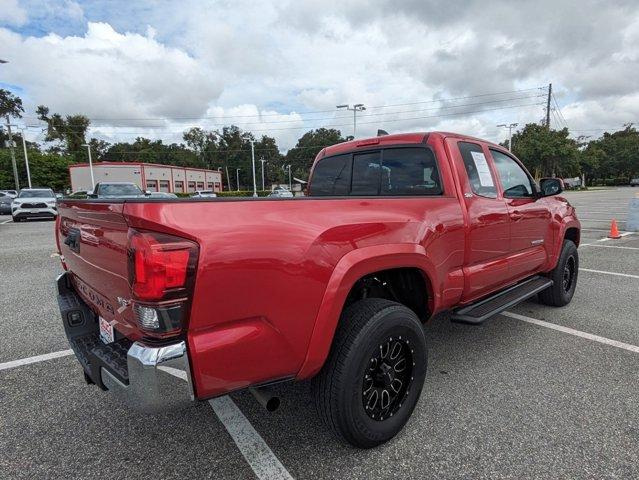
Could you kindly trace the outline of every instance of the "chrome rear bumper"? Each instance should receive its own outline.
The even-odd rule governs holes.
[[[133,343],[127,354],[129,385],[122,383],[106,368],[102,367],[100,371],[102,382],[106,388],[122,398],[129,406],[137,410],[152,413],[169,409],[179,409],[191,405],[194,399],[187,349],[184,340],[177,343],[158,347],[144,345],[138,342]]]
[[[182,408],[193,404],[194,393],[186,342],[182,340],[162,345],[147,344],[143,342],[132,342],[124,337],[109,344],[102,343],[99,338],[97,316],[75,291],[68,277],[68,273],[63,273],[57,278],[58,302],[66,335],[77,359],[83,368],[87,382],[96,384],[104,390],[108,390],[120,397],[131,407],[140,411],[152,413],[164,410]]]

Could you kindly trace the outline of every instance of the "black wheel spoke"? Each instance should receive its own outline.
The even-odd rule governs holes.
[[[413,379],[412,374],[413,357],[409,342],[401,337],[392,337],[381,343],[373,352],[369,360],[367,369],[362,382],[362,400],[365,410],[369,417],[375,420],[382,421],[394,415],[401,407],[410,389],[410,385]]]

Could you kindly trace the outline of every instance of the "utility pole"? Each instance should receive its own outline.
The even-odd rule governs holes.
[[[251,146],[252,167],[253,183],[253,197],[258,197],[256,185],[256,180],[255,163],[254,144],[254,140],[250,140]]]
[[[289,180],[289,191],[293,192],[292,191],[292,187],[291,170],[291,164],[287,165]]]
[[[237,191],[240,191],[239,178],[239,171],[241,170],[240,168],[236,168],[236,172],[237,186]]]
[[[496,126],[499,127],[503,127],[508,128],[509,132],[508,149],[510,151],[512,151],[512,129],[517,126],[518,126],[518,123],[513,123],[509,124],[500,124]]]
[[[22,129],[22,139],[23,147],[25,162],[27,176],[28,186],[30,188],[32,188],[32,184],[31,181],[29,163],[28,158],[27,147],[25,138],[24,129]]]
[[[14,127],[19,130],[20,130],[22,139],[23,149],[25,161],[26,171],[27,174],[28,188],[32,188],[28,158],[28,154],[27,149],[25,137],[25,128],[17,126],[19,125],[10,124],[9,127]]]
[[[95,189],[95,184],[93,168],[92,162],[92,158],[90,144],[83,144],[80,146],[85,146],[87,147],[89,163],[91,180],[92,184],[92,188]]]
[[[264,169],[264,165],[266,161],[262,156],[259,161],[261,162],[261,170],[262,176],[261,174],[262,180],[262,191],[266,190],[265,189],[265,182]]]
[[[354,104],[351,108],[351,106],[347,104],[337,105],[336,108],[339,109],[345,109],[349,111],[353,111],[353,136],[355,139],[356,135],[356,116],[358,111],[363,111],[367,108],[363,105],[365,104],[357,103],[359,104]]]
[[[15,184],[16,191],[19,191],[20,187],[19,186],[19,180],[18,176],[17,165],[14,151],[13,140],[11,129],[11,126],[8,114],[6,117],[6,124],[8,133],[10,153],[11,157]]]
[[[550,130],[550,113],[551,105],[552,87],[552,83],[549,83],[548,90],[547,102],[546,113],[546,128]]]
[[[225,166],[225,167],[227,182],[228,191],[231,191],[230,177],[229,176],[228,166]]]

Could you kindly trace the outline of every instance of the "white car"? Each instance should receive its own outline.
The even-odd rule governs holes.
[[[285,198],[289,198],[294,197],[293,193],[289,190],[285,188],[281,187],[277,187],[268,195],[268,197]]]
[[[191,194],[191,197],[196,198],[210,198],[217,197],[216,193],[214,191],[210,190],[198,190]]]
[[[16,190],[0,190],[0,193],[3,193],[13,198],[17,197],[18,193]]]
[[[54,192],[50,189],[45,189],[31,188],[29,189],[22,189],[16,198],[14,198],[11,207],[12,218],[14,222],[19,222],[24,219],[35,218],[48,218],[55,219],[57,215],[57,200]]]
[[[163,199],[170,198],[179,198],[176,194],[168,192],[150,192],[147,196],[153,199],[156,198],[165,198]]]

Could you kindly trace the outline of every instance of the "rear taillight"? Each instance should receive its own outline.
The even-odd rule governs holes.
[[[133,298],[133,313],[140,328],[151,336],[164,337],[180,333],[184,325],[192,293],[199,249],[196,242],[162,233],[138,231],[131,229],[129,233],[128,251],[129,263],[129,277]]]

